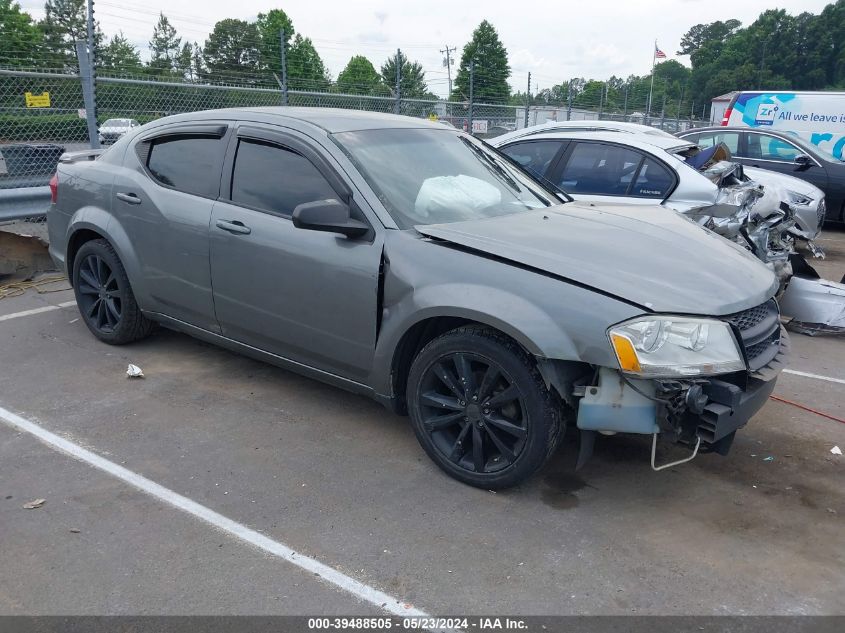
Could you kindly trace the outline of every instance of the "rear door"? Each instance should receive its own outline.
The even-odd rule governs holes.
[[[353,216],[375,227],[374,215],[363,211],[366,202],[344,178],[326,149],[305,135],[282,128],[242,125],[232,140],[224,169],[224,191],[213,210],[211,226],[211,266],[216,314],[224,336],[305,365],[361,382],[370,371],[375,345],[378,308],[378,288],[383,235],[374,228],[365,238],[351,239],[337,234],[294,228],[290,215],[298,204],[328,199],[351,202]]]
[[[743,141],[739,161],[746,165],[779,172],[803,179],[824,190],[829,185],[826,170],[814,158],[809,157],[809,164],[796,164],[795,159],[799,156],[806,156],[804,150],[789,141],[773,135],[761,132],[751,131],[742,133]]]
[[[655,158],[635,149],[611,143],[574,140],[549,177],[552,182],[578,200],[592,202],[610,202],[649,205],[659,204],[667,198],[676,185],[677,177],[669,167]]]
[[[214,315],[209,262],[209,225],[213,204],[219,193],[221,169],[227,142],[228,126],[224,121],[198,124],[178,124],[164,127],[141,137],[128,148],[122,169],[117,170],[112,191],[112,208],[114,217],[129,237],[140,267],[140,279],[132,280],[144,308],[211,331],[218,331]]]

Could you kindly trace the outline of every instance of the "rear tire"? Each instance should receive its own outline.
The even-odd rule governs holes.
[[[125,270],[112,246],[103,238],[84,243],[75,256],[72,275],[72,282],[78,307],[84,322],[95,337],[108,344],[120,345],[146,338],[154,328],[154,323],[142,315],[135,299]]]
[[[469,485],[487,489],[501,489],[521,483],[537,472],[557,449],[563,434],[562,405],[545,384],[532,357],[513,340],[496,331],[479,326],[466,326],[448,332],[429,342],[413,361],[408,377],[407,400],[411,422],[418,440],[431,459],[449,475]]]

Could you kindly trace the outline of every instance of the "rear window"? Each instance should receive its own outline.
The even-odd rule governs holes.
[[[674,182],[674,178],[667,168],[663,165],[652,159],[646,158],[641,167],[636,181],[631,191],[630,195],[639,197],[664,198],[669,194]]]
[[[153,141],[147,162],[148,169],[153,178],[161,184],[184,192],[209,197],[218,197],[220,176],[218,169],[218,159],[224,141],[220,138],[207,136],[176,136]]]
[[[627,195],[629,187],[643,156],[636,151],[614,145],[600,143],[578,142],[572,152],[557,185],[568,192],[582,194],[621,196]]]

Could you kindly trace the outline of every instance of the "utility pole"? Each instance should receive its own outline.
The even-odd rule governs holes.
[[[473,120],[473,102],[474,94],[473,96],[474,86],[474,60],[471,60],[469,69],[470,73],[469,90],[469,98],[468,121],[468,126],[467,133],[472,134]]]
[[[528,75],[527,87],[526,98],[526,103],[524,121],[524,127],[528,127],[529,119],[530,95],[531,73],[529,70]]]
[[[400,113],[401,90],[400,86],[401,82],[401,65],[402,57],[401,50],[397,48],[396,65],[395,94],[395,115]]]
[[[600,100],[598,112],[598,120],[601,120],[603,112],[604,101],[606,97],[606,90],[607,86],[606,81],[602,86],[600,93]]]
[[[448,86],[449,94],[447,98],[451,100],[452,90],[451,65],[454,63],[454,59],[451,56],[451,52],[456,51],[456,47],[450,48],[447,44],[445,49],[441,49],[440,52],[446,56],[443,62],[444,66],[447,68]]]
[[[86,104],[86,114],[87,124],[89,131],[89,139],[92,150],[100,148],[97,120],[96,103],[96,57],[94,32],[94,0],[87,0],[87,19],[86,23],[87,37],[87,51],[88,69],[89,73],[87,78],[88,90],[90,96],[89,103]],[[77,47],[78,55],[81,50]],[[82,64],[82,60],[80,58],[80,68]]]
[[[285,33],[284,29],[280,29],[280,52],[281,74],[282,103],[283,107],[288,105],[288,88],[285,45],[286,41]]]
[[[572,108],[572,101],[573,103],[572,94],[572,80],[571,78],[568,84],[567,107],[567,121],[571,120]]]
[[[629,82],[626,82],[625,86],[624,99],[624,120],[627,121],[628,109],[628,98]]]

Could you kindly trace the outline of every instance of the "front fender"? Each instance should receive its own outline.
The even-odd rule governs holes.
[[[582,362],[605,366],[617,366],[606,336],[606,327],[641,313],[641,309],[585,287],[568,283],[557,278],[481,255],[444,247],[438,244],[390,232],[386,241],[381,325],[377,342],[371,384],[377,393],[389,394],[394,357],[404,335],[421,322],[434,317],[452,317],[480,323],[496,329],[516,340],[530,353],[538,358]]]

